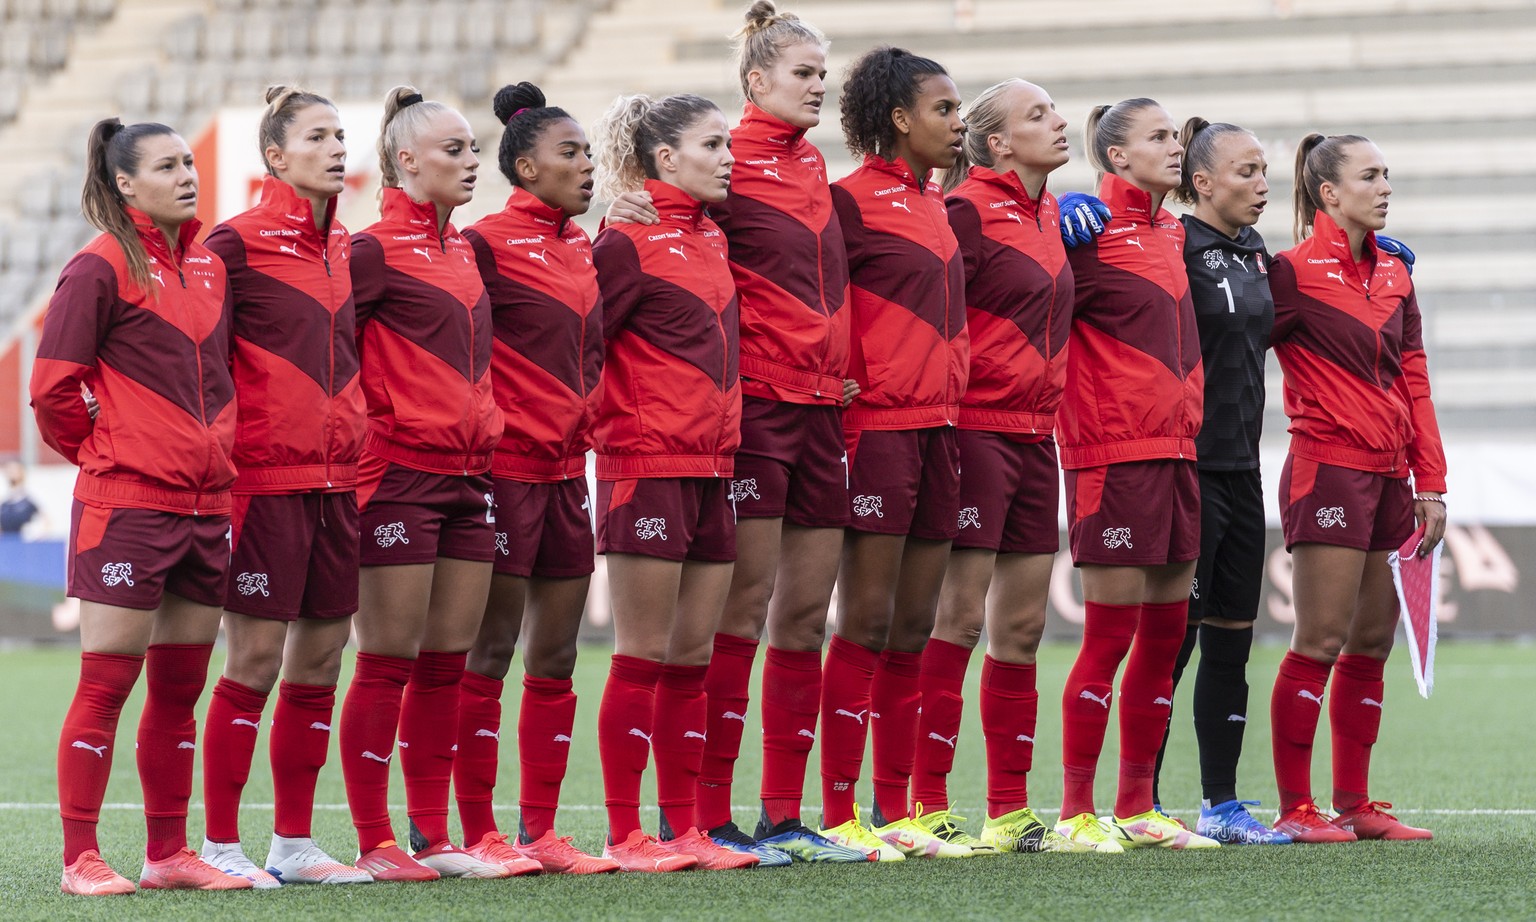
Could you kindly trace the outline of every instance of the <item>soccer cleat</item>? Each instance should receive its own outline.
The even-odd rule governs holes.
[[[729,870],[755,868],[760,862],[756,855],[738,851],[717,844],[694,827],[690,827],[687,831],[671,839],[658,842],[660,848],[678,855],[690,856],[697,859],[697,868],[701,870]]]
[[[1290,837],[1265,826],[1249,814],[1247,807],[1260,805],[1258,801],[1232,800],[1213,805],[1208,801],[1203,800],[1196,833],[1226,844],[1282,845],[1291,843]]]
[[[442,876],[434,869],[419,862],[399,847],[395,840],[386,841],[360,855],[355,864],[358,869],[367,873],[376,881],[387,882],[400,881],[421,882],[437,880]]]
[[[759,859],[759,867],[781,867],[790,865],[793,861],[790,855],[760,843],[752,837],[747,835],[732,821],[709,830],[707,835],[716,845],[743,854],[755,856]]]
[[[1306,844],[1345,843],[1358,841],[1358,837],[1352,832],[1333,824],[1314,803],[1306,802],[1280,815],[1272,827],[1275,831],[1288,836],[1293,843]]]
[[[1032,809],[1025,807],[996,818],[987,817],[979,840],[1000,852],[1092,852],[1093,848],[1085,844],[1069,840],[1042,822]]]
[[[488,833],[475,845],[465,848],[462,852],[487,864],[501,867],[507,871],[506,876],[516,876],[537,875],[543,871],[543,866],[538,860],[527,856],[507,842],[507,837],[502,833]]]
[[[911,818],[904,817],[885,824],[877,805],[872,814],[872,833],[908,858],[968,858],[973,854],[969,848],[951,844],[936,836],[924,826]]]
[[[912,821],[923,828],[935,837],[952,846],[969,849],[972,857],[995,855],[1000,854],[996,847],[969,834],[959,827],[958,823],[965,822],[965,818],[957,815],[947,810],[930,813],[923,812],[923,805],[919,803],[915,805]]]
[[[1109,832],[1101,821],[1091,813],[1086,812],[1059,821],[1054,830],[1070,843],[1073,851],[1083,851],[1101,854],[1119,854],[1125,850]]]
[[[1163,809],[1159,803],[1154,803],[1152,810],[1165,819],[1175,824],[1186,831],[1190,831],[1189,825],[1180,818],[1170,815]]]
[[[202,860],[225,874],[244,878],[250,881],[254,889],[278,889],[281,885],[278,879],[249,860],[244,854],[239,842],[227,843],[215,843],[205,838],[201,852]]]
[[[413,851],[412,857],[419,863],[438,872],[440,876],[445,878],[496,879],[511,876],[511,871],[502,864],[489,862],[445,840],[437,844]]]
[[[526,835],[521,836],[515,847],[523,855],[539,862],[546,873],[585,875],[617,872],[621,869],[619,863],[608,857],[594,856],[582,852],[571,845],[572,837],[558,837],[551,828],[536,840],[524,841]]]
[[[806,827],[798,818],[790,818],[770,827],[765,814],[760,820],[756,832],[757,841],[760,846],[776,851],[795,861],[811,863],[862,863],[870,860],[868,853],[862,849],[840,845]]]
[[[156,861],[146,860],[142,870],[139,885],[142,889],[215,890],[245,890],[253,888],[253,883],[249,878],[226,873],[212,866],[189,848],[183,848],[167,858]]]
[[[114,871],[104,860],[98,850],[90,849],[81,853],[73,863],[63,869],[60,887],[62,893],[86,896],[125,895],[134,893],[136,888],[132,881]]]
[[[1154,809],[1128,818],[1111,817],[1100,819],[1123,848],[1159,847],[1177,850],[1192,849],[1219,848],[1220,842],[1193,832]]]
[[[644,834],[642,830],[635,830],[621,843],[606,842],[602,856],[618,864],[620,870],[628,872],[657,873],[684,871],[698,866],[699,862],[695,856],[676,853],[662,847],[655,838]]]
[[[853,808],[854,818],[833,828],[821,828],[819,834],[836,845],[864,852],[870,861],[893,862],[905,860],[905,856],[901,851],[886,843],[860,822],[860,812],[859,805],[855,803]]]
[[[1394,841],[1429,840],[1433,838],[1432,832],[1427,829],[1408,826],[1386,811],[1392,807],[1392,803],[1372,801],[1357,808],[1341,812],[1332,822],[1335,827],[1353,834],[1360,840],[1383,840]]]
[[[333,885],[370,883],[374,879],[368,873],[335,860],[321,849],[309,838],[287,838],[275,835],[269,852],[267,872],[283,884],[326,884]]]

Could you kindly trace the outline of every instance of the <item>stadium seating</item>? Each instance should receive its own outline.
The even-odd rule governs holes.
[[[831,99],[845,64],[870,45],[887,41],[933,56],[951,69],[966,97],[1003,78],[1021,75],[1047,86],[1072,124],[1075,160],[1052,181],[1057,190],[1092,188],[1077,133],[1089,106],[1137,94],[1158,97],[1178,119],[1193,114],[1253,127],[1271,156],[1271,207],[1260,227],[1274,250],[1290,245],[1290,171],[1295,143],[1306,130],[1367,133],[1386,151],[1397,187],[1391,230],[1421,254],[1417,276],[1443,425],[1481,432],[1536,425],[1536,329],[1528,317],[1536,302],[1536,115],[1536,5],[1529,0],[1170,0],[1098,0],[1091,4],[1034,0],[786,0],[832,36]],[[0,346],[14,319],[37,309],[61,262],[86,233],[76,206],[84,125],[114,107],[130,117],[155,117],[194,131],[222,104],[254,105],[262,85],[295,80],[339,100],[373,100],[404,79],[461,102],[482,138],[494,138],[487,96],[504,81],[539,79],[558,102],[589,125],[617,93],[693,91],[712,97],[733,115],[741,102],[726,37],[740,25],[741,0],[137,0],[0,0],[0,222]],[[811,137],[827,154],[834,177],[853,166],[841,145],[835,103]],[[505,185],[496,177],[485,183],[474,214],[497,207]],[[1284,429],[1275,400],[1268,429]]]

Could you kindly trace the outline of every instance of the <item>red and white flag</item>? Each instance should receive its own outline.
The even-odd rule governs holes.
[[[1440,560],[1444,542],[1439,542],[1427,557],[1419,557],[1418,550],[1424,536],[1424,529],[1421,525],[1400,549],[1390,554],[1388,559],[1401,608],[1401,618],[1407,637],[1411,663],[1420,694],[1427,699],[1433,690],[1434,655],[1437,639],[1437,625],[1436,618],[1439,594]]]

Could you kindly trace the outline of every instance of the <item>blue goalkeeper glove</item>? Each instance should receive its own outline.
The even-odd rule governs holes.
[[[1058,200],[1061,234],[1066,247],[1071,248],[1091,243],[1104,232],[1107,223],[1111,217],[1111,212],[1101,200],[1090,194],[1073,192],[1064,195]]]
[[[1377,247],[1379,251],[1398,258],[1407,269],[1411,277],[1416,257],[1415,253],[1405,244],[1394,238],[1378,233],[1375,238]]]

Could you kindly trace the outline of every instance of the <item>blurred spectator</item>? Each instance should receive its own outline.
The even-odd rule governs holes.
[[[5,472],[8,488],[4,500],[0,502],[0,537],[19,537],[24,527],[41,513],[39,508],[27,492],[24,485],[25,477],[25,469],[21,463],[12,461],[5,466]]]

